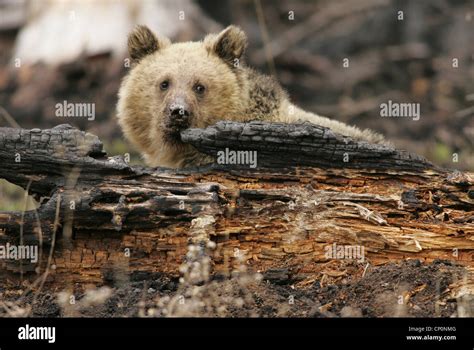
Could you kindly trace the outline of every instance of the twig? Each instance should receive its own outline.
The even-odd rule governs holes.
[[[265,20],[264,12],[262,7],[261,0],[254,0],[257,15],[257,19],[259,24],[260,29],[264,46],[265,54],[267,63],[269,67],[271,74],[277,79],[277,73],[274,61],[272,52],[272,48],[270,44],[270,40]]]
[[[1,106],[0,107],[0,115],[2,115],[6,121],[10,124],[11,127],[17,128],[21,128],[21,127],[16,121],[8,112],[6,109]]]
[[[317,12],[308,19],[300,24],[293,27],[281,36],[270,43],[271,50],[273,58],[278,56],[310,35],[321,30],[330,23],[341,19],[349,15],[370,10],[377,7],[388,5],[390,1],[384,0],[369,0],[362,2],[363,1],[353,2],[354,1],[336,2],[330,4],[326,9]],[[265,49],[255,52],[254,59],[256,63],[263,62],[266,56]]]

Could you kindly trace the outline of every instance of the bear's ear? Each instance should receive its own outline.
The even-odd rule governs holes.
[[[138,25],[128,36],[128,48],[129,54],[133,61],[137,62],[145,56],[153,53],[158,50],[164,48],[172,43],[166,38],[159,38],[146,26],[142,25]]]
[[[230,65],[235,67],[245,52],[247,45],[247,36],[239,27],[233,25],[229,26],[220,33],[216,35],[214,34],[209,35],[204,39],[204,43],[207,49],[213,52],[227,63]]]

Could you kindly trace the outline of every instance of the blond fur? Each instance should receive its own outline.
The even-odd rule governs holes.
[[[221,120],[247,121],[254,120],[276,121],[288,123],[300,121],[307,121],[330,128],[335,132],[360,140],[376,143],[384,143],[383,137],[369,130],[361,130],[353,126],[305,111],[291,103],[286,93],[273,78],[260,74],[244,65],[243,57],[247,44],[245,33],[237,27],[231,26],[220,33],[208,35],[202,42],[171,43],[167,38],[159,38],[146,27],[140,25],[130,34],[128,42],[129,51],[134,63],[130,72],[123,80],[120,88],[117,109],[118,121],[126,137],[142,154],[147,164],[151,166],[163,166],[177,168],[209,162],[210,158],[197,152],[193,147],[179,141],[169,140],[169,131],[166,126],[170,117],[167,113],[170,103],[177,100],[185,100],[191,112],[189,127],[204,128]],[[196,94],[193,88],[198,83],[206,87],[205,93],[201,96]],[[166,91],[160,91],[160,81],[170,81],[170,88]]]

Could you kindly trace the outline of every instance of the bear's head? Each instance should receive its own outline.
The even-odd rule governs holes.
[[[159,140],[169,146],[180,146],[180,131],[187,128],[202,128],[224,119],[236,119],[245,109],[244,94],[246,81],[242,77],[242,60],[247,44],[246,34],[237,26],[230,26],[218,34],[209,34],[203,41],[195,42],[171,43],[169,39],[156,36],[147,26],[137,26],[128,39],[128,51],[134,65],[123,83],[119,95],[119,119],[127,137],[142,149],[153,147]]]

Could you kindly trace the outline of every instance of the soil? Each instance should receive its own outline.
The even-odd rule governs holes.
[[[337,284],[321,285],[319,281],[302,288],[295,287],[290,280],[270,278],[264,276],[262,280],[243,284],[240,277],[228,278],[216,277],[200,287],[200,301],[207,306],[200,309],[202,313],[192,313],[193,316],[258,317],[444,317],[458,316],[458,300],[446,297],[449,285],[463,278],[465,272],[464,268],[449,261],[435,261],[429,264],[423,264],[416,259],[398,263],[369,268],[363,278],[357,279],[346,278]],[[88,305],[84,304],[85,294],[81,287],[77,287],[75,292],[77,306],[73,312],[63,309],[58,301],[58,291],[45,284],[41,293],[31,292],[23,297],[25,288],[21,286],[5,285],[0,288],[0,299],[10,302],[20,308],[31,307],[31,316],[36,317],[83,316],[90,317],[132,317],[148,315],[164,316],[163,307],[160,303],[185,292],[178,279],[159,275],[145,280],[139,276],[132,276],[128,282],[119,286],[111,286],[111,296],[101,304]],[[474,309],[474,300],[469,300],[463,308]],[[183,306],[187,303],[193,299],[184,298]]]

